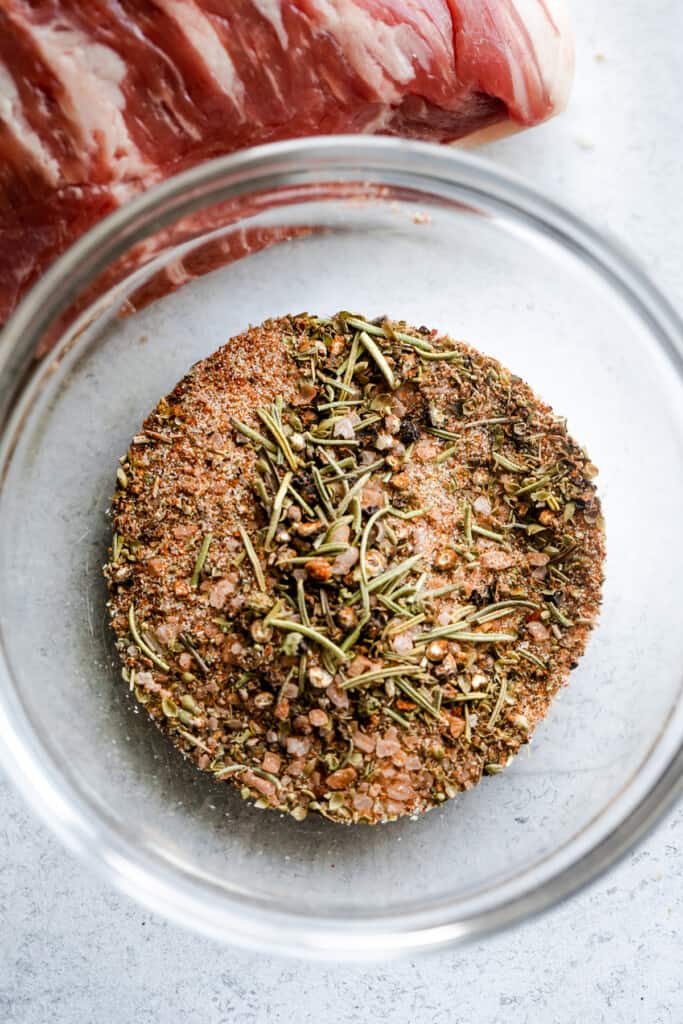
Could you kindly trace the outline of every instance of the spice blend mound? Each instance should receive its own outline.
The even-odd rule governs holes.
[[[250,329],[192,369],[146,420],[119,466],[113,508],[114,534],[107,567],[111,617],[127,683],[150,716],[182,752],[218,781],[230,780],[260,807],[281,809],[300,821],[312,810],[340,823],[374,823],[427,810],[503,769],[530,737],[582,652],[599,609],[604,551],[603,524],[593,481],[598,470],[567,432],[565,422],[497,361],[429,329],[342,313],[333,317],[287,316]]]

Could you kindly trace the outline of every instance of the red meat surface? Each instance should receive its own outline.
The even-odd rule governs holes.
[[[178,171],[218,155],[273,140],[325,133],[375,132],[444,142],[474,140],[538,123],[564,106],[572,75],[572,43],[562,0],[86,0],[0,0],[0,323],[48,264],[87,228],[131,196]]]

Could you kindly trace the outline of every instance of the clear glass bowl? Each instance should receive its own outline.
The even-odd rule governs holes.
[[[519,920],[565,897],[615,860],[660,814],[681,787],[683,630],[680,623],[683,402],[680,321],[631,258],[575,217],[488,164],[458,152],[389,139],[329,138],[274,145],[211,163],[161,185],[102,222],[64,256],[29,295],[1,337],[0,615],[2,658],[0,729],[6,764],[31,802],[67,844],[127,892],[170,917],[230,942],[314,956],[369,956],[442,946]],[[584,658],[529,747],[508,770],[424,817],[373,828],[344,828],[313,816],[301,823],[245,805],[232,787],[214,784],[183,761],[131,702],[114,657],[101,575],[109,534],[107,512],[116,462],[144,415],[189,367],[248,324],[291,311],[332,312],[341,307],[439,327],[499,358],[555,406],[599,466],[609,546],[603,615]],[[145,307],[143,299],[193,275],[191,283]]]

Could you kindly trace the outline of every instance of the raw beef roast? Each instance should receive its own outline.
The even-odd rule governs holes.
[[[48,263],[99,218],[142,189],[192,164],[248,146],[283,138],[324,133],[377,132],[445,142],[486,137],[543,121],[564,105],[572,74],[572,45],[563,0],[0,0],[0,323]]]

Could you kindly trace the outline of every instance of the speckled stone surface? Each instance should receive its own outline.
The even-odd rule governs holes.
[[[352,1024],[388,1019],[394,1024],[472,1024],[681,1024],[683,1013],[680,934],[683,929],[683,807],[671,813],[636,851],[587,891],[537,921],[465,949],[402,964],[331,967],[284,961],[228,950],[184,932],[145,911],[92,876],[57,844],[29,813],[9,785],[0,778],[0,1023],[7,1024],[84,1024],[113,1022],[207,1024],[276,1024],[283,1021]],[[683,204],[681,200],[680,59],[675,50],[683,34],[683,7],[678,0],[624,0],[616,5],[574,0],[579,47],[576,87],[569,112],[554,123],[488,148],[487,156],[527,177],[628,242],[679,307],[683,307]]]

